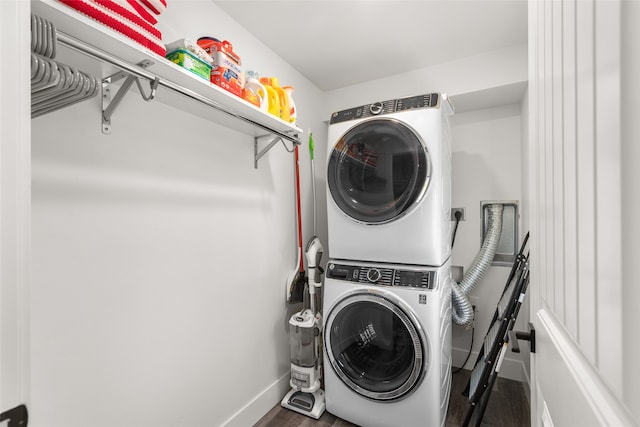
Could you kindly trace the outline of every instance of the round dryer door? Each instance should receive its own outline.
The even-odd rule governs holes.
[[[368,292],[353,294],[339,302],[330,313],[325,326],[325,344],[327,355],[332,367],[340,379],[350,388],[361,395],[373,400],[388,401],[404,398],[413,391],[422,379],[428,360],[428,350],[425,346],[426,341],[410,315],[396,303],[382,295]]]
[[[383,223],[399,218],[410,210],[423,196],[427,190],[430,174],[430,164],[427,151],[423,142],[412,129],[398,120],[386,118],[366,121],[355,126],[345,133],[335,144],[329,159],[327,173],[328,186],[333,200],[344,213],[355,220],[366,223]]]

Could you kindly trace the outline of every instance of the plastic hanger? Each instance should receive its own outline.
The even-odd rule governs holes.
[[[31,61],[31,102],[32,117],[36,117],[41,115],[67,106],[97,95],[100,87],[100,83],[97,78],[86,74],[74,68],[61,63],[53,59],[56,55],[57,31],[52,23],[35,15],[31,15],[31,32],[32,36],[31,43],[32,54]]]

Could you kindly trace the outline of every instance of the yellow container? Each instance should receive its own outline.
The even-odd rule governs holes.
[[[281,109],[279,97],[277,91],[269,85],[261,82],[263,85],[267,93],[268,107],[268,112],[273,115],[277,117],[281,117]]]
[[[280,103],[281,113],[280,117],[286,122],[290,122],[290,111],[288,99],[289,98],[283,88],[279,86],[279,81],[277,77],[271,77],[271,86],[275,89],[278,94]]]
[[[260,77],[260,82],[264,87],[267,92],[267,99],[269,103],[269,113],[279,118],[282,116],[282,109],[280,105],[280,97],[275,89],[271,85],[271,77]]]
[[[287,96],[287,100],[289,109],[289,122],[295,124],[297,119],[297,113],[295,103],[292,96],[294,89],[292,86],[284,86],[283,89]]]

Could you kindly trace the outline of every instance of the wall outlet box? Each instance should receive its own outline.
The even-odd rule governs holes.
[[[456,214],[459,213],[460,213],[460,221],[464,221],[466,220],[465,213],[465,209],[463,208],[452,208],[451,211],[451,221],[456,221]]]

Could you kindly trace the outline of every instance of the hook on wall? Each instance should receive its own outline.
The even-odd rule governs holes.
[[[261,150],[259,150],[259,141],[264,138],[271,136],[269,135],[263,135],[261,136],[254,137],[254,168],[257,169],[259,159],[263,157],[275,144],[280,141],[283,145],[286,151],[292,153],[294,150],[295,145],[299,145],[301,142],[292,140],[293,146],[291,150],[289,150],[282,136],[277,136],[273,137],[267,145]],[[297,134],[293,137],[297,138],[299,136]]]
[[[159,85],[160,80],[157,76],[153,81],[150,82],[150,87],[151,91],[149,95],[147,97],[145,94],[141,84],[138,77],[135,77],[135,80],[143,100],[148,102],[154,99],[158,85]]]

